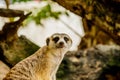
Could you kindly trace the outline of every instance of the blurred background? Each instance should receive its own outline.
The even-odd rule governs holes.
[[[71,49],[72,50],[77,50],[77,47],[80,42],[81,37],[84,35],[84,31],[82,26],[81,17],[78,16],[72,13],[61,6],[54,2],[48,1],[32,0],[14,0],[10,0],[11,5],[10,3],[9,8],[11,9],[22,10],[26,12],[32,11],[32,15],[30,15],[38,18],[36,19],[30,19],[29,17],[29,21],[22,24],[25,26],[20,27],[20,29],[18,31],[18,35],[24,35],[33,42],[38,45],[41,46],[45,45],[45,41],[47,37],[48,37],[54,33],[66,33],[70,35],[72,37],[73,41],[73,45]],[[3,24],[9,20],[3,19],[5,18],[0,18],[0,29],[2,29]],[[5,8],[6,6],[5,1],[3,0],[1,0],[0,5],[1,8]],[[48,12],[51,10],[54,13],[51,13],[53,15],[50,15],[50,12]],[[42,13],[41,9],[42,9],[47,11]],[[41,14],[39,15],[37,14],[41,12]],[[42,17],[41,19],[39,18]],[[43,14],[44,13],[46,14]],[[57,17],[59,18],[56,18]]]
[[[45,45],[46,45],[46,38],[50,36],[54,33],[66,33],[72,38],[73,42],[73,44],[71,48],[67,53],[64,58],[61,64],[57,73],[57,80],[120,80],[120,25],[120,0],[0,0],[0,80],[2,80],[12,67],[20,61],[29,56],[35,52],[41,47]]]

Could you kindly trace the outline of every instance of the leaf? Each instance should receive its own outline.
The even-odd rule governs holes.
[[[59,12],[52,12],[51,14],[51,18],[52,17],[56,19],[59,19],[59,16],[63,13]]]

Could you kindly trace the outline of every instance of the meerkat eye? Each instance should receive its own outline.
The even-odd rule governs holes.
[[[69,38],[65,37],[64,38],[64,39],[66,42],[69,41]]]
[[[55,37],[54,39],[53,37],[53,41],[56,43],[59,39],[59,37]]]

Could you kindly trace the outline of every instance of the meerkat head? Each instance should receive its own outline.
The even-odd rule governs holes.
[[[72,40],[67,34],[63,33],[56,33],[51,36],[52,37],[47,38],[46,42],[48,47],[50,48],[61,49],[69,49],[70,48],[72,44]]]

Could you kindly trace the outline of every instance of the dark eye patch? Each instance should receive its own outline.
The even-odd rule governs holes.
[[[56,44],[59,39],[59,37],[55,37],[54,39],[53,37],[53,40]]]
[[[67,43],[69,40],[69,38],[65,37],[64,38],[64,39]]]

